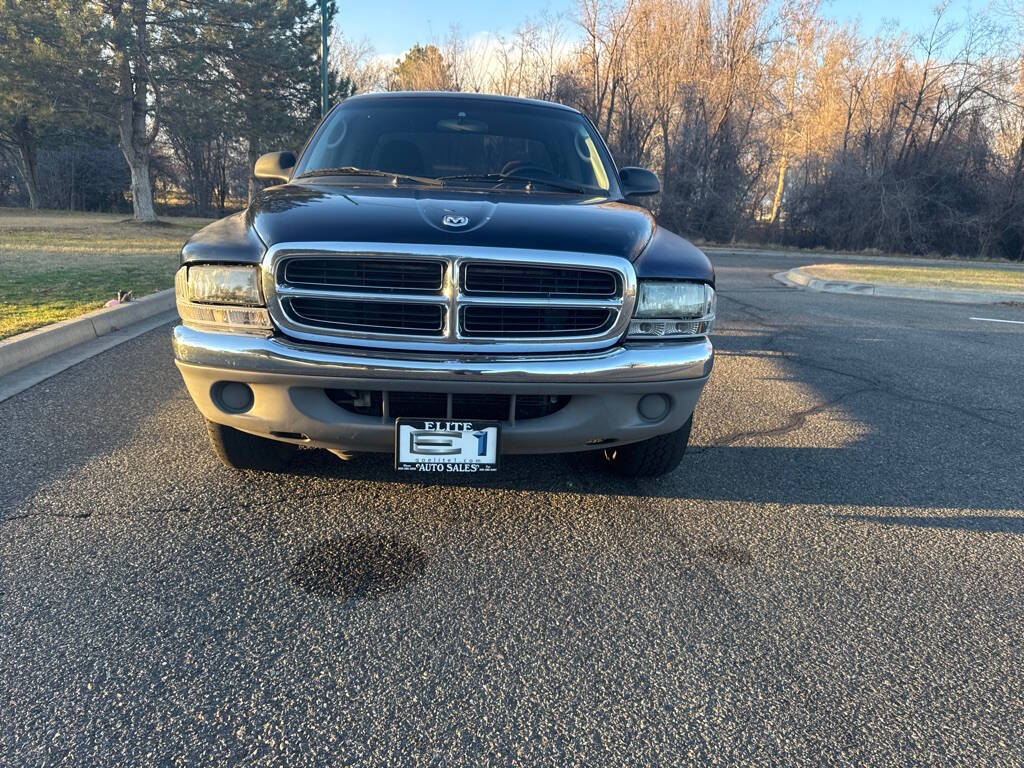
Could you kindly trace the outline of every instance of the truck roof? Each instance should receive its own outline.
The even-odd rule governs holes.
[[[421,99],[437,101],[448,100],[494,102],[554,108],[579,114],[579,110],[569,106],[555,102],[493,94],[466,92],[440,91],[394,91],[392,92],[375,92],[353,95],[341,103],[347,103],[353,101],[366,102],[373,101],[410,100]]]

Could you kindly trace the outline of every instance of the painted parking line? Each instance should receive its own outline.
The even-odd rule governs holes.
[[[977,321],[991,322],[1000,323],[1015,324],[1024,325],[1024,321],[1011,320],[991,318],[975,317],[970,317],[969,319]]]

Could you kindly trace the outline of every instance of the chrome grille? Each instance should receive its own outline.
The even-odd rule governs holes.
[[[462,288],[467,295],[514,295],[560,297],[614,297],[618,289],[616,275],[605,271],[567,267],[547,267],[523,265],[505,265],[475,262],[463,265]]]
[[[282,270],[283,282],[289,285],[328,289],[351,290],[366,290],[401,293],[439,292],[443,286],[444,263],[437,261],[353,259],[327,258],[294,259],[287,261]]]
[[[318,243],[276,245],[269,250],[263,262],[263,279],[268,308],[277,328],[293,338],[324,343],[421,351],[525,352],[598,349],[612,345],[626,330],[636,297],[636,276],[630,263],[624,259],[600,255],[480,247],[379,244]]]
[[[471,306],[463,308],[461,327],[463,333],[468,336],[509,336],[513,337],[554,335],[575,336],[597,333],[615,319],[609,309],[569,308],[538,306]]]
[[[291,314],[307,323],[352,330],[364,330],[371,329],[383,332],[401,332],[416,335],[438,335],[443,331],[445,317],[443,307],[436,305],[396,302],[338,301],[328,299],[301,297],[293,297],[285,300],[285,304]]]

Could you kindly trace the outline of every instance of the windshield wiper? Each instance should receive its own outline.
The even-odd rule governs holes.
[[[382,171],[374,169],[367,169],[350,166],[316,169],[299,174],[298,178],[338,175],[366,176],[373,177],[388,178],[395,181],[402,180],[432,186],[441,186],[442,182],[434,178],[424,177],[408,174]]]
[[[598,190],[580,185],[572,184],[568,182],[553,181],[511,174],[488,173],[486,174],[472,174],[445,176],[439,177],[439,182],[458,181],[474,181],[493,182],[497,184],[509,182],[525,182],[529,186],[539,184],[565,191],[587,194],[595,194]]]

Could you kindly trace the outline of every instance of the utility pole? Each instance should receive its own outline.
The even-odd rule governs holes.
[[[321,26],[321,68],[321,113],[322,117],[326,116],[329,107],[328,100],[328,29],[327,0],[320,0]]]

